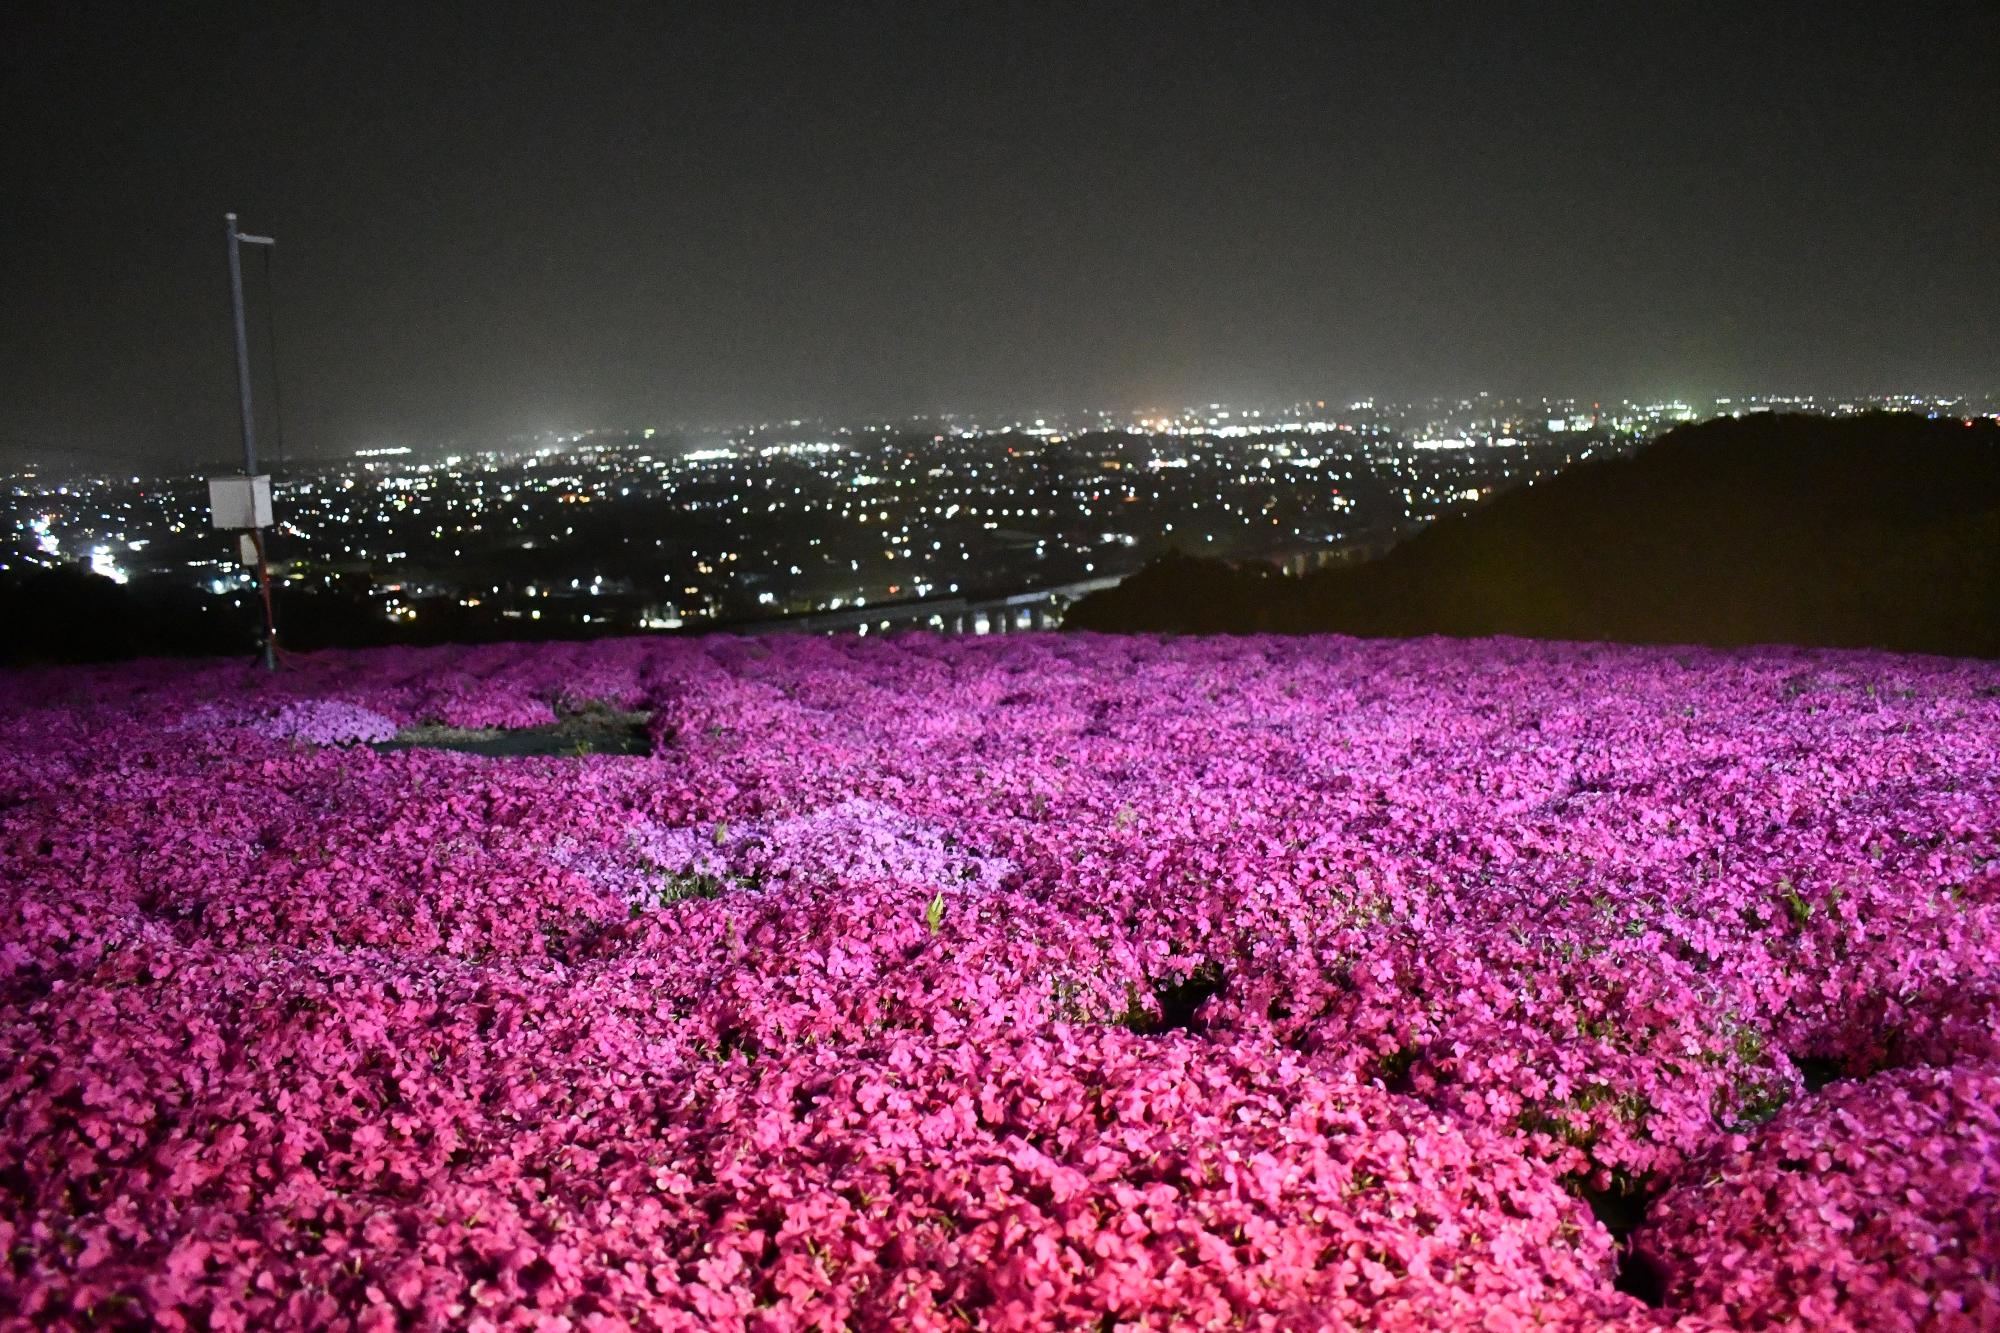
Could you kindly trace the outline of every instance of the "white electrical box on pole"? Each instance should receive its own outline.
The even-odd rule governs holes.
[[[247,476],[208,478],[211,509],[212,527],[222,530],[236,530],[269,527],[273,521],[270,479],[267,475]]]
[[[244,563],[255,567],[264,608],[263,660],[267,669],[276,670],[276,636],[269,584],[269,569],[263,532],[273,523],[270,476],[258,473],[240,253],[241,244],[275,246],[273,238],[239,232],[235,213],[225,214],[244,462],[241,476],[209,479],[212,525],[218,529],[237,531]]]

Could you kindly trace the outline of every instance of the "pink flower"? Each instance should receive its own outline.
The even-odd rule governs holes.
[[[2000,996],[2000,666],[1863,653],[1717,652],[1500,642],[1036,638],[989,641],[678,640],[323,654],[276,676],[192,662],[14,675],[0,701],[0,1142],[0,1308],[32,1327],[749,1329],[1610,1328],[1992,1326]],[[364,747],[410,722],[527,727],[592,701],[653,712],[654,755],[499,759]],[[1619,1249],[1583,1200],[1645,1216],[1624,1285],[1659,1270],[1667,1307],[1655,1311],[1617,1289]]]

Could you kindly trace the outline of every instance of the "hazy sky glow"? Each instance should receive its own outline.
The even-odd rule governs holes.
[[[276,237],[287,436],[293,449],[329,449],[565,425],[1048,404],[1162,405],[1198,399],[1462,391],[1577,393],[2000,387],[2000,18],[1983,3],[1899,6],[1743,5],[779,6],[525,5],[378,6],[10,5],[0,24],[8,169],[0,199],[0,453],[184,461],[235,448],[220,214]]]

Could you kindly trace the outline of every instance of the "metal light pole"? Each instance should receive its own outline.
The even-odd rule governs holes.
[[[243,474],[254,496],[257,469],[254,424],[240,255],[241,243],[275,246],[273,238],[242,233],[238,230],[236,213],[225,214],[234,327],[234,340],[239,388],[242,438],[244,455]],[[253,502],[250,539],[254,547],[259,584],[265,612],[263,654],[266,670],[276,670],[275,628],[262,523],[256,523],[256,510]]]
[[[232,212],[225,215],[234,327],[234,339],[239,389],[245,476],[256,476],[255,429],[252,402],[240,252],[240,243],[275,245],[273,238],[243,234],[237,230],[237,215]]]

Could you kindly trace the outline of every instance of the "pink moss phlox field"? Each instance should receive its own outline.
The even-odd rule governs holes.
[[[271,676],[235,665],[160,663],[10,676],[0,697],[0,1137],[0,1328],[455,1329],[2000,1328],[1994,1197],[2000,1175],[2000,665],[1860,653],[1620,648],[1511,641],[1175,640],[1032,635],[997,639],[704,639],[325,653]],[[532,728],[589,708],[651,711],[652,754],[513,757],[373,747],[406,728]]]
[[[1758,1319],[1767,1327],[1992,1328],[2000,1323],[2000,1154],[2000,1066],[1900,1069],[1864,1081],[1835,1084],[1749,1135],[1732,1135],[1703,1161],[1699,1173],[1664,1196],[1639,1243],[1671,1273],[1677,1303],[1711,1307]]]

